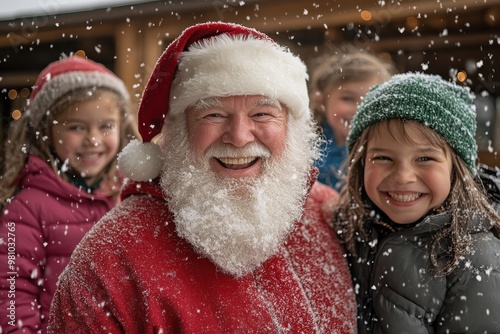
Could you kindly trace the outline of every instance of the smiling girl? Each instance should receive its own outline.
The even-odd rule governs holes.
[[[477,149],[475,138],[476,124],[473,97],[467,89],[445,81],[438,76],[414,73],[397,75],[369,91],[353,119],[347,141],[349,152],[349,169],[346,186],[334,210],[336,229],[346,245],[358,303],[358,327],[360,333],[495,333],[500,327],[500,318],[494,314],[500,307],[500,300],[494,292],[500,284],[500,219],[488,201],[484,189],[478,180],[476,167]]]
[[[66,265],[72,252],[87,231],[108,211],[117,203],[122,179],[116,168],[116,153],[137,135],[133,120],[129,114],[129,95],[122,81],[104,66],[83,58],[72,56],[53,62],[41,72],[34,87],[27,110],[19,121],[15,121],[10,130],[6,147],[6,159],[5,173],[0,180],[0,240],[12,240],[10,248],[6,242],[0,242],[0,264],[3,269],[0,273],[0,332],[44,332],[47,325],[50,305],[58,277]],[[15,275],[15,294],[5,279]],[[15,305],[15,312],[8,317],[4,315],[9,305]],[[7,275],[7,264],[11,265]]]

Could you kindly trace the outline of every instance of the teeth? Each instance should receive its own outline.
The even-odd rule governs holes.
[[[409,194],[399,194],[391,192],[388,192],[388,195],[393,199],[400,202],[408,202],[413,201],[421,197],[422,195],[421,193]]]
[[[80,154],[80,158],[83,159],[95,159],[99,157],[101,155],[98,153],[91,153],[87,154]]]
[[[250,157],[234,158],[224,157],[222,158],[218,158],[219,160],[225,164],[232,165],[242,165],[247,164],[255,160],[255,157]]]

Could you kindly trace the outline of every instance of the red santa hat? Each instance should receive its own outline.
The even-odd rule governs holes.
[[[143,142],[132,142],[120,153],[118,166],[120,170],[129,178],[136,181],[147,181],[157,177],[161,170],[161,157],[159,149],[151,140],[161,132],[166,114],[177,115],[184,112],[189,106],[204,98],[249,95],[261,95],[276,99],[288,107],[291,117],[305,121],[310,120],[309,101],[307,87],[307,69],[303,62],[287,49],[279,45],[266,35],[256,30],[235,24],[219,22],[211,22],[192,26],[183,31],[180,36],[171,43],[159,59],[144,90],[138,112],[138,126]]]
[[[76,56],[70,56],[53,62],[46,67],[39,75],[31,93],[28,111],[33,124],[38,124],[42,118],[55,102],[65,95],[75,90],[87,88],[91,89],[96,88],[106,88],[116,92],[122,99],[129,100],[129,94],[122,80],[106,67],[91,60]]]

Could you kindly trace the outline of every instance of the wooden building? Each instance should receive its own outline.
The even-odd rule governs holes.
[[[171,40],[187,27],[195,23],[209,21],[222,21],[239,23],[263,31],[301,56],[307,65],[316,56],[344,42],[379,52],[393,60],[400,71],[422,71],[441,75],[448,79],[464,80],[478,96],[478,139],[481,160],[491,165],[499,165],[496,152],[500,147],[500,0],[357,0],[267,0],[185,0],[155,1],[139,0],[125,4],[115,0],[99,8],[67,12],[62,10],[61,0],[37,1],[38,8],[33,8],[33,14],[16,17],[0,17],[0,150],[3,146],[8,125],[22,111],[39,71],[63,54],[82,53],[91,59],[105,64],[122,78],[128,87],[136,105],[148,77],[158,58]]]

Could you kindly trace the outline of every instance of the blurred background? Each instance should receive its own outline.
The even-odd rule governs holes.
[[[185,28],[195,23],[210,21],[234,22],[258,29],[288,47],[308,64],[316,56],[345,41],[379,53],[395,62],[400,72],[417,71],[440,75],[444,78],[470,87],[477,97],[478,128],[477,139],[480,151],[480,161],[493,166],[500,165],[497,155],[500,143],[500,0],[355,0],[240,0],[178,0],[162,1],[132,0],[24,0],[1,3],[0,20],[0,150],[3,150],[6,132],[10,122],[15,122],[23,112],[38,74],[45,66],[64,55],[79,54],[104,64],[124,80],[133,98],[134,107],[138,104],[142,90],[158,58],[169,43]]]

